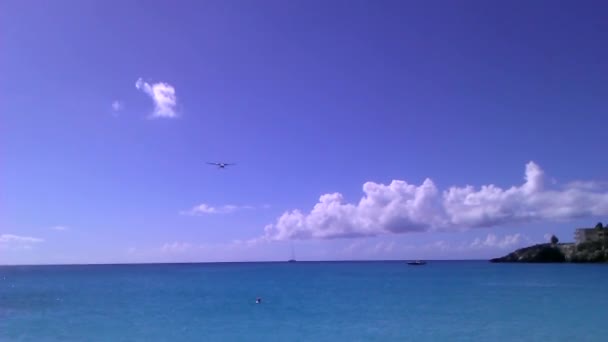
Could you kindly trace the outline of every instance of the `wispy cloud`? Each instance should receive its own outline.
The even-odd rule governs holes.
[[[364,241],[362,238],[351,243],[344,248],[343,248],[342,252],[345,253],[350,254],[358,250],[364,245],[363,242]]]
[[[114,114],[117,114],[124,109],[124,104],[120,101],[116,100],[111,104],[112,110]]]
[[[510,235],[505,235],[504,237],[500,238],[495,235],[490,233],[484,238],[476,238],[470,245],[471,247],[476,248],[484,248],[484,247],[505,249],[514,247],[522,245],[522,243],[531,241],[530,239],[518,233]]]
[[[182,253],[188,251],[193,247],[190,243],[182,242],[174,242],[172,243],[168,243],[164,244],[161,248],[162,253]]]
[[[258,246],[263,243],[267,242],[266,240],[254,239],[248,240],[235,240],[231,242],[221,243],[207,243],[197,244],[189,242],[178,242],[166,243],[161,246],[160,251],[164,253],[180,254],[203,255],[206,253],[221,255],[236,250],[246,250]]]
[[[11,234],[0,234],[0,248],[3,248],[17,250],[27,250],[32,248],[32,245],[44,242],[44,240],[39,238],[32,237],[26,236],[22,236]]]
[[[420,231],[443,231],[493,227],[503,225],[545,220],[564,220],[602,215],[608,215],[608,191],[602,182],[575,182],[551,189],[545,187],[545,178],[543,170],[532,161],[526,165],[525,182],[521,185],[504,189],[492,184],[477,189],[472,186],[457,187],[453,186],[441,192],[431,179],[427,179],[420,185],[413,185],[401,180],[394,180],[388,185],[371,182],[363,184],[364,195],[357,204],[346,203],[340,193],[323,194],[317,203],[309,213],[296,210],[284,213],[276,222],[265,227],[265,236],[270,239],[278,240],[293,239],[326,239],[348,237],[376,236],[391,233],[396,234]]]
[[[269,240],[264,237],[257,237],[259,238],[254,238],[245,240],[241,240],[237,239],[238,240],[233,240],[231,243],[232,246],[241,246],[252,247],[260,245],[266,243],[270,242]]]
[[[69,229],[69,227],[60,225],[56,226],[50,227],[51,230],[60,231],[65,231]]]
[[[197,215],[218,214],[226,214],[233,213],[239,210],[248,209],[254,209],[254,207],[249,205],[234,205],[230,204],[217,207],[213,206],[204,203],[199,205],[198,205],[193,208],[189,210],[180,212],[180,214],[185,215],[192,215],[199,216]]]
[[[10,234],[3,234],[1,235],[0,236],[0,243],[39,243],[44,241],[43,239],[25,236],[21,236]]]
[[[135,87],[150,96],[153,101],[155,106],[152,117],[163,118],[175,118],[178,116],[176,111],[177,99],[175,89],[172,85],[162,82],[151,84],[140,78],[135,82]]]
[[[357,239],[338,250],[334,251],[335,254],[343,258],[353,259],[370,258],[377,258],[390,257],[400,253],[404,246],[400,245],[396,242],[391,240],[388,241],[384,240],[377,241],[379,240],[371,238],[369,239]]]
[[[382,237],[354,239],[342,248],[337,250],[334,255],[350,259],[403,259],[407,256],[414,257],[446,258],[450,259],[467,257],[472,255],[478,257],[497,254],[523,247],[532,243],[531,239],[525,235],[520,233],[501,235],[490,233],[489,234],[472,238],[460,239],[455,240],[451,238],[419,243],[399,241],[386,236]]]
[[[418,246],[414,246],[410,249],[419,250],[451,252],[468,252],[484,250],[488,251],[501,250],[509,250],[522,247],[532,242],[532,240],[527,236],[520,233],[508,234],[503,236],[499,236],[490,232],[484,237],[477,237],[472,240],[458,242],[454,241],[439,240]]]
[[[382,241],[377,243],[376,244],[372,250],[376,253],[388,253],[392,252],[395,246],[395,241],[391,241],[385,242]]]

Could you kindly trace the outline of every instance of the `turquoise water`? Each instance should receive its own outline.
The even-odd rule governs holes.
[[[608,335],[608,265],[565,265],[491,264],[487,262],[430,262],[425,266],[409,266],[401,262],[366,262],[301,263],[274,263],[74,266],[54,266],[0,267],[0,341],[544,341],[603,341]],[[263,297],[263,303],[255,304],[256,297]]]

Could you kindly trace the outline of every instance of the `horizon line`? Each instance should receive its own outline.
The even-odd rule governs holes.
[[[126,266],[149,265],[182,265],[205,264],[231,264],[276,263],[290,263],[286,260],[279,260],[275,261],[203,261],[181,262],[146,262],[102,263],[60,263],[38,264],[0,264],[0,267],[37,266]],[[358,259],[350,260],[347,259],[343,260],[296,260],[296,263],[340,263],[389,262],[393,263],[402,262],[406,262],[416,260],[421,260],[433,262],[451,262],[474,261],[490,261],[490,259],[382,259]]]

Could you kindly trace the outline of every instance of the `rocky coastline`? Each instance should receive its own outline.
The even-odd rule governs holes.
[[[519,249],[509,254],[502,257],[491,259],[490,262],[499,263],[566,263],[604,263],[608,262],[608,248],[601,242],[576,244],[572,243],[551,243],[539,244]]]

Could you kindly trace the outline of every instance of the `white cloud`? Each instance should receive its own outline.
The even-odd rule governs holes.
[[[264,243],[269,243],[268,239],[267,239],[263,237],[259,238],[254,238],[246,240],[242,240],[238,239],[231,242],[231,245],[236,246],[241,246],[252,247],[257,246]]]
[[[43,239],[25,236],[21,236],[10,234],[3,234],[1,235],[0,236],[0,243],[39,243],[44,241]]]
[[[320,197],[319,201],[308,214],[297,210],[283,213],[276,222],[265,227],[265,236],[270,239],[280,240],[291,239],[326,239],[346,237],[376,236],[384,234],[439,230],[443,231],[490,227],[542,220],[563,220],[601,215],[608,215],[608,191],[600,183],[584,182],[573,182],[559,188],[549,189],[545,187],[545,176],[541,168],[532,161],[526,165],[524,184],[504,189],[492,184],[477,189],[472,186],[457,187],[453,186],[441,192],[429,178],[420,185],[413,185],[401,180],[394,180],[388,185],[367,181],[363,186],[364,195],[357,204],[346,203],[340,193],[325,194]]]
[[[117,100],[113,102],[111,106],[115,114],[123,110],[124,108],[124,104],[121,102]]]
[[[604,181],[582,181],[578,180],[580,181],[574,181],[567,184],[568,187],[571,188],[587,190],[606,189],[608,188],[608,182]]]
[[[471,244],[470,246],[474,248],[482,248],[486,247],[493,248],[502,248],[500,249],[512,248],[520,245],[524,242],[529,240],[528,238],[523,236],[519,233],[511,235],[506,235],[502,238],[498,237],[494,234],[489,233],[485,239],[476,238]]]
[[[160,251],[166,254],[175,254],[196,256],[211,255],[221,256],[238,250],[242,251],[257,247],[261,244],[268,241],[261,239],[251,239],[249,240],[236,240],[231,242],[221,243],[207,243],[195,244],[187,242],[179,242],[165,243],[160,249]],[[136,248],[131,248],[127,251],[130,253],[136,251]]]
[[[193,208],[189,210],[180,212],[180,214],[185,215],[193,215],[198,216],[208,214],[225,214],[232,213],[238,210],[247,209],[253,209],[254,207],[249,205],[245,205],[241,206],[229,204],[230,205],[224,205],[219,207],[215,207],[204,203],[199,205],[198,205]]]
[[[140,78],[135,82],[135,87],[150,96],[154,102],[155,108],[152,117],[167,118],[173,118],[177,117],[176,107],[177,103],[177,98],[175,94],[175,88],[169,84],[162,82],[151,84],[147,83]]]
[[[28,250],[32,249],[32,245],[40,243],[44,241],[43,239],[32,237],[26,236],[22,236],[10,234],[0,234],[0,248],[10,250]]]
[[[65,231],[69,229],[67,226],[63,226],[59,225],[58,226],[54,226],[50,228],[50,229],[58,231]]]
[[[348,244],[339,249],[332,251],[337,255],[343,258],[353,259],[368,258],[386,258],[399,254],[400,250],[405,250],[407,246],[398,244],[394,241],[390,240],[380,240],[371,238],[369,239],[356,239]]]
[[[485,237],[478,237],[472,240],[464,241],[452,241],[440,240],[419,245],[411,246],[406,246],[402,249],[412,255],[419,253],[435,258],[439,256],[446,257],[451,259],[456,255],[467,258],[467,256],[475,255],[478,259],[482,255],[489,255],[486,253],[494,253],[498,251],[511,251],[529,245],[532,241],[530,238],[520,233],[516,233],[502,236],[498,236],[492,233],[488,233]]]
[[[421,249],[426,250],[438,250],[442,251],[453,250],[459,250],[463,249],[463,248],[462,244],[458,246],[455,246],[451,243],[444,240],[440,240],[430,243],[426,244],[422,246],[421,245]]]
[[[165,244],[161,247],[161,251],[165,253],[180,253],[185,252],[191,249],[192,247],[193,246],[189,243],[181,242],[175,242],[171,243],[167,243]]]

